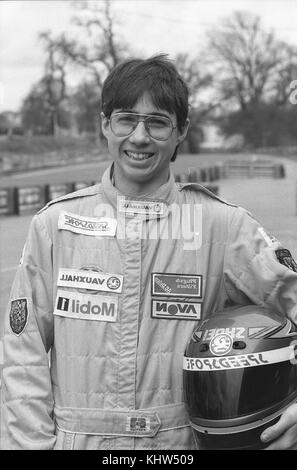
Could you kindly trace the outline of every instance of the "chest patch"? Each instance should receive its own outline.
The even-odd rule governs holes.
[[[118,296],[84,294],[69,292],[65,290],[58,290],[55,305],[54,315],[83,320],[103,321],[110,322],[116,322],[118,310]]]
[[[152,301],[151,316],[154,318],[182,320],[199,320],[201,317],[201,303],[195,302],[182,302],[157,300],[153,299]]]
[[[202,275],[177,274],[159,273],[152,273],[151,277],[152,287],[152,295],[159,296],[169,296],[183,298],[202,298]]]
[[[122,275],[82,270],[68,269],[59,269],[57,284],[58,286],[67,287],[86,289],[97,291],[103,291],[108,292],[121,293],[123,284],[123,277]]]
[[[145,201],[128,199],[124,197],[118,197],[118,210],[120,213],[133,214],[159,215],[163,215],[165,210],[165,205],[163,202],[155,201]]]
[[[61,230],[67,230],[76,233],[89,236],[115,236],[117,223],[116,219],[108,217],[102,217],[96,218],[86,217],[63,211],[59,214],[58,227]]]

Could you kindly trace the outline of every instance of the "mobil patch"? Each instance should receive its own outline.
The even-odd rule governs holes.
[[[28,317],[29,313],[28,308],[28,298],[19,298],[11,301],[10,316],[10,325],[13,332],[18,336],[23,332],[25,328],[28,321]]]
[[[115,219],[107,217],[100,217],[96,218],[90,217],[86,217],[79,215],[62,211],[59,216],[58,225],[58,229],[65,230],[84,235],[91,236],[115,236],[117,223]]]
[[[58,290],[55,304],[54,315],[83,320],[105,321],[110,322],[115,322],[117,318],[118,304],[118,296],[84,294],[69,292],[65,290]]]
[[[179,274],[163,273],[152,273],[151,277],[152,295],[159,296],[168,296],[186,298],[202,298],[202,275]]]
[[[199,320],[201,317],[201,303],[195,302],[180,302],[170,301],[156,300],[152,299],[151,316],[154,318],[172,319],[191,320]]]

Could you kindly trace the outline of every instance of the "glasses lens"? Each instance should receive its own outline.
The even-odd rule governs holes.
[[[172,130],[172,125],[171,120],[165,117],[153,116],[155,117],[150,117],[146,118],[145,122],[146,122],[147,129],[151,137],[157,140],[167,140],[171,134]]]
[[[111,116],[110,121],[111,130],[116,136],[121,137],[127,136],[131,134],[136,128],[139,121],[143,121],[147,132],[153,139],[160,140],[167,140],[170,136],[172,132],[173,126],[170,119],[165,117],[159,116],[148,116],[129,113],[119,113]]]
[[[131,114],[127,114],[121,113],[123,114],[115,114],[111,117],[110,122],[111,128],[113,132],[116,136],[122,137],[127,136],[132,133],[135,128],[137,125],[138,121],[137,117]]]

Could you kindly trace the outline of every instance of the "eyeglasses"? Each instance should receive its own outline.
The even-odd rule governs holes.
[[[156,140],[165,141],[169,138],[172,133],[175,127],[170,119],[164,116],[153,115],[132,113],[119,112],[112,115],[110,119],[110,125],[111,129],[115,136],[120,137],[126,137],[133,133],[137,126],[139,122],[143,122],[145,127],[146,131],[150,137]]]

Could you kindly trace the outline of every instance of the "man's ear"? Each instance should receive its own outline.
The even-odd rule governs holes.
[[[177,139],[178,141],[178,145],[180,145],[186,137],[187,133],[189,128],[190,120],[191,119],[187,118],[184,126],[182,131],[179,135]]]
[[[109,124],[109,119],[105,116],[103,112],[100,113],[101,123],[101,127],[103,135],[107,138],[108,134]]]

